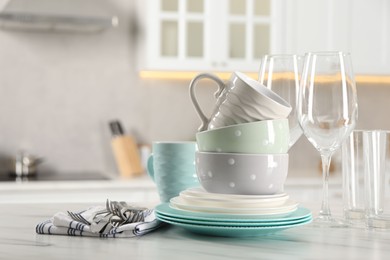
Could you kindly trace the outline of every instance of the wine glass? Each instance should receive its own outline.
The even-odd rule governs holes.
[[[315,53],[306,53],[300,86],[298,101],[298,119],[305,135],[312,144],[320,153],[322,162],[323,178],[323,196],[321,209],[318,216],[314,222],[320,225],[337,226],[342,223],[332,217],[329,205],[328,192],[328,188],[329,168],[332,154],[339,148],[341,144],[350,134],[355,127],[357,119],[357,95],[354,76],[351,61],[350,54],[341,52],[319,52]]]
[[[303,57],[302,56],[286,54],[282,54],[278,55],[266,55],[262,58],[260,67],[259,78],[260,83],[272,90],[288,102],[290,103],[292,110],[288,117],[289,122],[290,134],[289,149],[293,146],[303,133],[297,118],[297,110],[296,112],[300,77],[302,66]]]

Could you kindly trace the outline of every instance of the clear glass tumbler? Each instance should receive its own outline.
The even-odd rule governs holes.
[[[367,131],[363,132],[363,138],[365,174],[365,203],[367,222],[368,228],[390,229],[390,185],[389,181],[390,173],[389,161],[390,153],[390,132],[377,130],[378,131]]]
[[[342,145],[342,160],[343,192],[343,202],[344,216],[347,222],[352,225],[364,225],[365,219],[365,201],[364,178],[364,169],[363,146],[363,130],[354,130]]]

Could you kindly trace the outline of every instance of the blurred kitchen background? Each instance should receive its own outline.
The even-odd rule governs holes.
[[[388,114],[390,107],[390,2],[381,0],[157,0],[0,0],[0,108],[0,173],[5,174],[9,171],[11,161],[21,150],[44,159],[38,171],[56,175],[93,176],[98,173],[117,176],[118,172],[110,145],[111,137],[108,125],[110,120],[117,119],[121,121],[126,132],[134,138],[140,146],[147,147],[152,141],[169,140],[194,140],[200,122],[189,99],[188,86],[191,78],[199,72],[217,72],[225,78],[234,70],[247,72],[256,79],[261,56],[268,53],[292,53],[303,54],[308,51],[339,50],[351,52],[357,80],[359,107],[358,128],[373,129],[390,129]],[[320,177],[319,155],[304,136],[290,151],[290,176]],[[217,87],[205,81],[197,92],[202,104],[211,112],[214,104],[213,94]],[[333,160],[336,171],[340,169],[340,156],[336,155]]]

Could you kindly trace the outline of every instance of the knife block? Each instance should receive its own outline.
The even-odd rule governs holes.
[[[121,127],[118,122],[114,122],[110,124],[112,130],[113,129],[119,129],[119,131],[113,130],[113,136],[111,141],[111,145],[117,166],[121,177],[130,178],[141,175],[144,171],[144,169],[141,162],[141,158],[138,147],[134,139],[130,136],[124,135]]]

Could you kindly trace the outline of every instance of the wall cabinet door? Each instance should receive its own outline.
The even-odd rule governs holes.
[[[207,36],[205,27],[207,23],[206,19],[208,11],[206,6],[204,0],[147,0],[146,35],[145,62],[143,66],[144,69],[159,70],[177,70],[198,67],[202,64],[207,56],[207,51],[204,44]]]
[[[282,34],[280,28],[283,24],[280,20],[282,10],[279,0],[149,0],[147,4],[146,31],[146,45],[143,69],[151,70],[222,71],[240,70],[245,71],[257,71],[259,66],[261,56],[279,49],[283,48]]]
[[[287,39],[286,52],[297,53],[302,54],[309,51],[332,51],[339,50],[351,53],[355,72],[359,74],[390,74],[390,2],[386,0],[373,0],[371,1],[361,0],[297,0],[295,1],[286,1],[286,35]]]

